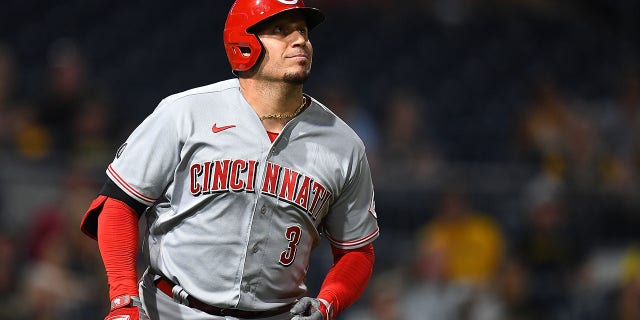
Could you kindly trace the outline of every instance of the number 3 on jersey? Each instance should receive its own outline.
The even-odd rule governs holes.
[[[301,232],[301,227],[297,225],[293,225],[288,227],[285,232],[285,236],[288,241],[288,246],[286,250],[282,251],[279,261],[282,265],[287,266],[291,265],[295,258],[297,246],[300,240]]]

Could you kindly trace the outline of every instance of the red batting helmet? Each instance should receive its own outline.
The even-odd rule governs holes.
[[[262,46],[256,35],[247,30],[260,22],[277,14],[293,10],[297,10],[303,13],[307,21],[307,25],[310,30],[316,26],[324,20],[324,14],[316,8],[306,7],[302,0],[236,0],[229,11],[226,21],[223,36],[224,44],[227,55],[233,71],[245,71],[251,69],[257,61],[262,51]]]

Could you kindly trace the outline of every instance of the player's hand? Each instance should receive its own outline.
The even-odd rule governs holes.
[[[290,311],[294,316],[291,320],[332,320],[331,312],[331,308],[330,304],[322,300],[317,298],[303,297],[294,305]]]
[[[115,298],[111,301],[111,310],[104,320],[150,320],[147,314],[144,309],[139,297],[133,296],[123,295],[125,296],[119,296]]]

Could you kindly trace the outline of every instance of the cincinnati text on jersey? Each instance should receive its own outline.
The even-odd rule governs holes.
[[[300,208],[305,211],[315,220],[326,205],[331,196],[331,192],[325,187],[314,179],[289,168],[271,162],[267,162],[260,192],[265,195],[279,199]],[[197,196],[222,192],[255,192],[256,174],[259,163],[255,160],[244,160],[240,159],[234,160],[226,159],[193,164],[190,168],[190,191],[193,196]]]

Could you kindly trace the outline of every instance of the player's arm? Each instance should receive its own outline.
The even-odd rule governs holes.
[[[330,320],[355,302],[363,292],[371,276],[375,257],[373,245],[371,243],[359,248],[349,250],[332,247],[332,251],[334,259],[334,264],[329,270],[320,289],[317,299],[307,298],[301,299],[292,310],[293,314],[302,314],[292,319],[307,320]],[[308,313],[307,317],[304,313]],[[315,309],[320,312],[315,312]]]
[[[111,302],[111,311],[106,319],[119,316],[128,315],[133,319],[146,319],[138,297],[136,264],[139,238],[138,219],[147,207],[136,201],[121,190],[113,183],[108,178],[98,197],[93,201],[85,215],[81,224],[81,229],[89,236],[97,240],[100,252],[105,266],[109,287],[109,294]]]

